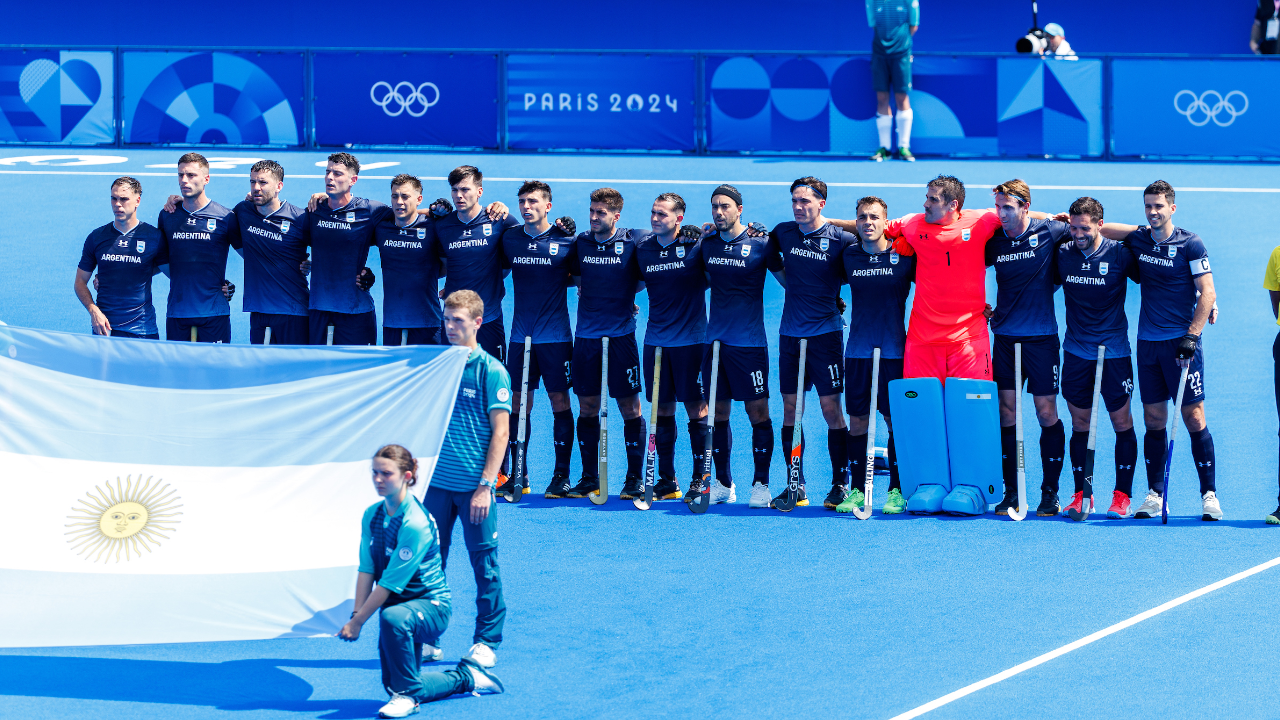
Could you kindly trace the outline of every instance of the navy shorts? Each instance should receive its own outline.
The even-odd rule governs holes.
[[[500,318],[492,323],[486,322],[482,323],[477,333],[477,341],[481,348],[505,365],[506,359],[506,333]]]
[[[819,396],[837,395],[844,390],[843,377],[843,331],[834,331],[808,339],[804,388],[805,392],[816,386]],[[795,394],[799,369],[799,354],[800,338],[780,334],[779,339],[779,390],[785,395]]]
[[[1073,406],[1084,409],[1092,408],[1096,367],[1096,359],[1083,359],[1069,352],[1065,356],[1062,373],[1062,396]],[[1114,412],[1129,404],[1133,390],[1133,371],[1132,360],[1129,356],[1122,358],[1108,358],[1104,360],[1101,392],[1105,407],[1110,412]]]
[[[659,394],[659,403],[690,402],[702,398],[701,372],[707,345],[699,343],[691,345],[663,348],[663,356]],[[655,364],[655,346],[644,344],[642,368],[647,368],[644,377],[647,397],[652,398],[653,392],[653,380],[652,369]]]
[[[848,415],[854,417],[866,416],[870,412],[872,364],[872,358],[845,358],[845,408]],[[890,410],[888,390],[889,382],[903,377],[904,360],[900,358],[892,359],[882,358],[880,362],[877,405],[879,414],[889,418]]]
[[[908,53],[891,55],[873,52],[871,56],[871,70],[873,78],[873,89],[878,92],[888,92],[892,90],[900,94],[907,94],[912,88],[912,55]]]
[[[110,337],[119,337],[141,339],[159,339],[158,333],[154,334],[139,334],[121,330],[117,330],[113,328],[110,333]]]
[[[418,328],[400,328],[383,326],[383,346],[397,347],[402,345],[403,333],[407,331],[407,345],[448,345],[442,327]]]
[[[1177,386],[1181,371],[1176,359],[1179,338],[1158,341],[1138,340],[1137,351],[1138,378],[1142,404],[1155,404],[1176,399]],[[1184,406],[1201,402],[1205,399],[1204,380],[1203,340],[1197,342],[1197,347],[1188,372],[1183,402]]]
[[[229,344],[231,340],[231,329],[230,316],[223,316],[188,318],[180,318],[170,317],[166,319],[166,341],[191,341],[191,329],[195,327],[197,334],[197,342],[210,343],[224,343]]]
[[[1019,342],[1022,346],[1022,377],[1028,391],[1034,396],[1053,396],[1058,394],[1061,368],[1060,361],[1060,341],[1056,334],[1050,335],[1023,337],[1004,336],[997,334],[994,341],[993,356],[993,374],[999,390],[1014,390],[1015,371],[1014,345]]]
[[[529,390],[539,389],[539,378],[545,378],[547,392],[567,392],[573,385],[572,373],[573,361],[573,343],[569,341],[545,343],[532,343],[530,353]],[[507,368],[511,381],[512,389],[518,393],[523,374],[524,358],[524,342],[509,344]]]
[[[328,327],[333,326],[333,345],[377,345],[377,325],[374,311],[363,313],[353,314],[324,311],[312,309],[309,313],[309,339],[311,345],[328,345]]]
[[[305,316],[250,312],[250,344],[263,344],[266,329],[270,327],[272,334],[271,345],[309,345],[309,318]]]
[[[719,370],[717,384],[717,403],[724,401],[751,401],[769,397],[767,377],[770,364],[767,347],[738,347],[721,343],[719,355]],[[712,344],[707,344],[702,369],[702,376],[706,381],[703,386],[703,397],[707,397],[710,388],[712,349]]]
[[[608,372],[609,395],[614,398],[628,398],[641,392],[641,368],[639,362],[639,355],[634,333],[610,338]],[[573,343],[571,375],[574,391],[579,397],[601,396],[602,344],[601,338],[577,338]]]

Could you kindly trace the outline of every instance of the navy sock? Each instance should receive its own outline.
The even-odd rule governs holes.
[[[1065,426],[1060,418],[1054,425],[1042,429],[1040,441],[1040,447],[1043,475],[1042,490],[1051,492],[1056,496],[1059,489],[1060,476],[1064,465],[1065,453]]]
[[[554,473],[567,476],[569,472],[574,438],[574,422],[572,409],[553,413],[553,443],[555,454]]]
[[[626,451],[628,477],[643,477],[644,468],[643,467],[645,451],[644,438],[647,424],[642,416],[637,418],[624,420],[624,439]]]
[[[753,481],[768,484],[770,467],[775,441],[772,420],[766,420],[752,425],[752,443],[754,463],[754,477]]]
[[[1073,431],[1070,443],[1070,454],[1074,485],[1074,492],[1082,492],[1085,473],[1084,463],[1087,450],[1088,431]]]
[[[1207,427],[1200,431],[1190,433],[1190,445],[1199,478],[1201,495],[1209,491],[1216,491],[1216,461],[1213,440]]]
[[[732,446],[732,436],[729,420],[721,422],[718,421],[714,428],[713,435],[713,461],[717,478],[723,486],[728,487],[732,486],[732,477],[730,469],[730,461]]]
[[[790,463],[790,456],[792,451],[794,440],[794,425],[783,425],[780,430],[780,438],[786,464],[789,471]],[[804,452],[803,430],[801,434],[800,475],[802,485],[804,482],[803,458]],[[753,429],[753,443],[754,445],[756,435]]]
[[[829,456],[832,468],[832,485],[844,485],[846,481],[846,470],[848,466],[848,429],[843,427],[836,429],[828,429],[828,446]]]
[[[889,431],[887,442],[887,457],[890,474],[890,490],[897,489],[901,492],[901,485],[897,459],[896,446],[894,440],[894,434]]]
[[[1118,432],[1116,436],[1115,458],[1116,480],[1116,489],[1131,497],[1137,457],[1137,438],[1135,429],[1131,428],[1125,431]]]
[[[677,428],[675,416],[658,416],[657,420],[656,435],[657,469],[659,478],[675,480],[674,460],[675,447],[677,438]]]
[[[1016,493],[1017,486],[1016,481],[1017,474],[1016,463],[1016,427],[1001,427],[1002,473],[1006,496],[1010,493]]]
[[[1144,437],[1144,457],[1146,468],[1146,472],[1149,489],[1154,490],[1163,496],[1164,490],[1164,481],[1163,477],[1164,463],[1164,456],[1166,451],[1167,433],[1166,429],[1162,428],[1158,430],[1147,430]]]
[[[580,416],[577,423],[578,442],[582,467],[582,473],[584,477],[599,477],[600,416]]]
[[[688,430],[690,438],[690,446],[692,457],[692,478],[702,478],[704,470],[707,434],[708,430],[707,418],[697,420],[690,420],[688,424]]]
[[[847,458],[851,487],[860,490],[864,488],[866,475],[866,457],[868,441],[868,433],[849,437],[846,443],[847,449]]]

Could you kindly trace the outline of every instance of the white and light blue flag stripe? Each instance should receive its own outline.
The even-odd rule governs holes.
[[[0,647],[129,644],[298,637],[335,632],[351,611],[362,511],[377,498],[370,481],[370,457],[381,444],[402,443],[420,459],[423,493],[440,450],[468,353],[465,348],[418,346],[402,348],[280,347],[175,343],[39,331],[0,326],[0,499],[10,518],[0,525],[0,617],[13,619]]]

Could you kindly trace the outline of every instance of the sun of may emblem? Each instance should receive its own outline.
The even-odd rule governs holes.
[[[131,475],[122,480],[117,477],[114,488],[109,480],[103,488],[97,487],[78,502],[82,507],[73,507],[74,515],[68,516],[68,542],[77,553],[93,561],[129,560],[135,555],[141,557],[142,549],[150,552],[175,529],[180,499],[170,486],[151,477],[134,481]]]

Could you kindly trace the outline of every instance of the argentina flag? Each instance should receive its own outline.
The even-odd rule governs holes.
[[[11,618],[0,647],[66,646],[187,642],[311,636],[336,632],[352,609],[363,510],[377,499],[370,480],[370,456],[384,443],[401,443],[419,457],[422,476],[414,491],[423,493],[440,450],[468,353],[466,348],[423,346],[399,348],[285,347],[174,343],[38,331],[0,326],[0,495],[8,517],[0,526],[0,617]]]

